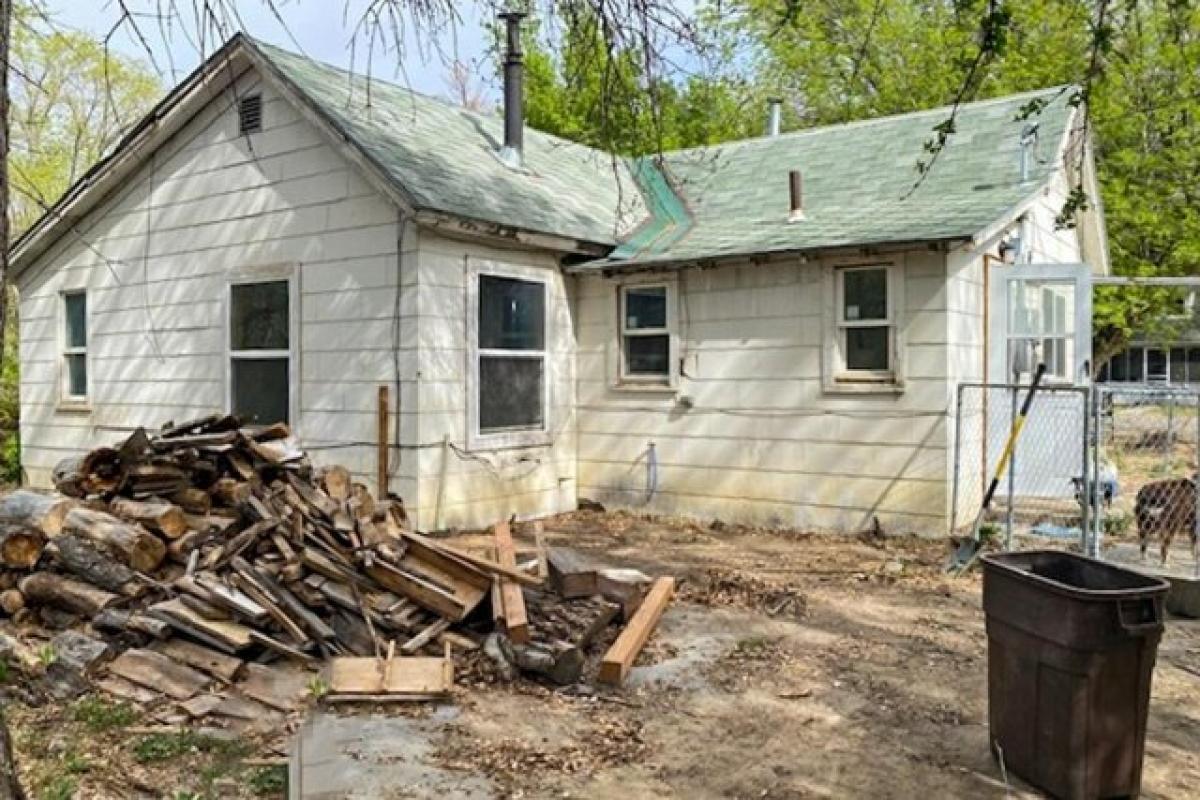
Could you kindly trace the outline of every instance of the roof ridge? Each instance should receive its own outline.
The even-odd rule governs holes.
[[[794,139],[828,132],[877,125],[906,119],[950,113],[955,104],[944,104],[936,107],[823,125],[786,131],[774,136],[757,136],[669,151],[665,154],[673,156],[691,153],[755,145],[785,139]],[[1065,94],[1074,84],[1068,83],[958,104],[959,111],[1011,103],[1018,100],[1049,94]]]

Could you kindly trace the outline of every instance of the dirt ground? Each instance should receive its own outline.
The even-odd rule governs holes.
[[[612,563],[679,578],[679,593],[625,687],[617,691],[557,689],[529,682],[497,683],[483,671],[463,670],[454,715],[430,736],[433,767],[485,778],[500,797],[579,798],[1037,797],[1037,793],[1001,772],[988,751],[984,626],[978,574],[960,579],[943,578],[944,541],[775,533],[581,512],[547,523],[547,540],[593,553]],[[145,764],[132,756],[137,734],[118,725],[97,734],[62,708],[24,709],[10,710],[23,775],[44,787],[48,764],[64,770],[62,737],[89,737],[76,746],[91,763],[77,775],[78,797],[162,796],[175,798],[280,796],[278,786],[248,766],[228,767],[228,759],[278,755],[282,739],[250,739],[234,754],[219,746],[184,748],[176,758]],[[1200,787],[1200,621],[1171,620],[1159,651],[1153,686],[1143,783],[1145,798],[1184,798]],[[357,711],[427,716],[437,712],[424,707],[389,711],[378,707]],[[395,797],[420,797],[408,787],[396,787]],[[198,781],[202,769],[224,777]],[[71,797],[38,790],[35,797]]]

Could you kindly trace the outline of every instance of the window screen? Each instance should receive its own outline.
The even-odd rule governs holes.
[[[280,350],[289,348],[289,288],[286,280],[266,283],[240,284],[232,286],[231,331],[232,350]]]
[[[849,372],[885,373],[892,369],[891,345],[892,329],[888,293],[888,267],[848,268],[839,271],[840,289],[840,304],[838,310],[843,362],[842,368]]]
[[[545,421],[545,286],[542,282],[480,274],[478,298],[478,384],[479,429],[481,433],[542,429]]]

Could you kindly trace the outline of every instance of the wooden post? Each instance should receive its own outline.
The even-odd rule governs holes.
[[[389,465],[388,440],[389,390],[386,385],[380,385],[378,389],[377,430],[377,495],[380,500],[386,499],[389,487],[388,483]]]

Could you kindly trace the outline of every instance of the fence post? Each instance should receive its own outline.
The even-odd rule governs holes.
[[[1013,533],[1014,513],[1015,471],[1017,460],[1017,441],[1013,440],[1008,467],[1007,490],[1006,528],[1004,550],[1010,552]],[[1011,393],[1010,432],[1017,419],[1018,411],[1019,373],[1015,373]]]
[[[1196,445],[1193,450],[1195,457],[1193,465],[1194,469],[1192,479],[1195,486],[1196,498],[1193,515],[1193,537],[1200,537],[1200,473],[1200,435],[1200,395],[1193,394],[1192,398],[1195,404],[1197,423],[1197,438]],[[1195,577],[1200,578],[1200,555],[1194,545],[1193,549],[1194,559],[1193,569]]]
[[[962,413],[964,386],[960,383],[956,388],[956,396],[954,445],[951,512],[948,528],[948,534],[953,537],[957,527],[958,499],[961,459],[961,446],[963,433],[962,426],[963,413]],[[983,438],[986,439],[986,431]]]
[[[1100,484],[1100,451],[1103,432],[1102,423],[1103,390],[1098,385],[1093,385],[1092,394],[1093,434],[1094,438],[1092,446],[1092,462],[1093,486],[1091,500],[1095,512],[1092,522],[1092,537],[1088,554],[1094,558],[1100,558],[1100,544],[1102,531],[1103,507],[1103,496]]]
[[[1089,508],[1092,502],[1091,497],[1097,493],[1098,485],[1090,484],[1089,463],[1089,421],[1088,392],[1087,388],[1081,388],[1079,395],[1081,406],[1082,448],[1081,458],[1080,485],[1084,494],[1081,500],[1080,541],[1081,553],[1087,556],[1089,543]]]

